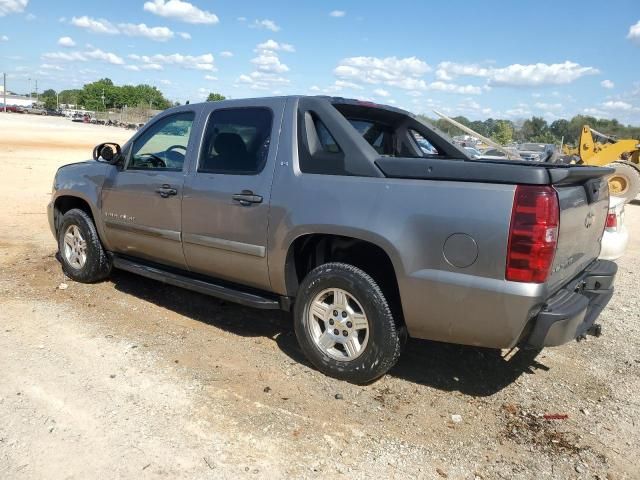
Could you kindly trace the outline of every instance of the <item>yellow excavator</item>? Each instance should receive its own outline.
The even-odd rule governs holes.
[[[608,166],[616,169],[608,180],[611,195],[623,197],[627,203],[634,199],[640,192],[640,140],[632,139],[621,139],[601,133],[585,125],[582,129],[578,146],[573,148],[565,145],[562,153],[573,157],[577,163],[596,166]]]

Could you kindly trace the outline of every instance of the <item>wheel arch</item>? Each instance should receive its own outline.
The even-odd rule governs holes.
[[[81,195],[74,193],[62,193],[57,196],[53,202],[54,210],[54,223],[57,233],[62,218],[65,213],[72,209],[79,209],[85,212],[90,217],[97,229],[98,229],[93,209],[89,201]]]
[[[398,278],[402,267],[398,263],[397,257],[393,251],[389,252],[382,241],[372,241],[356,234],[343,232],[339,233],[333,232],[319,233],[301,233],[291,241],[285,257],[284,277],[287,296],[295,297],[305,275],[319,265],[332,262],[341,262],[353,265],[363,270],[373,278],[388,298],[394,305],[396,312],[402,316],[402,308]]]

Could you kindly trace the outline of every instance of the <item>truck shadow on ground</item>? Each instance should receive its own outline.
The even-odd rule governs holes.
[[[458,391],[469,396],[486,396],[494,394],[513,383],[523,374],[533,374],[537,370],[549,370],[535,359],[539,351],[531,350],[519,350],[507,360],[496,350],[410,339],[398,363],[388,375],[444,391]],[[122,271],[113,271],[111,281],[118,291],[134,296],[176,313],[240,336],[269,338],[276,343],[283,353],[295,361],[312,368],[297,345],[290,313],[273,310],[256,310],[164,284]]]

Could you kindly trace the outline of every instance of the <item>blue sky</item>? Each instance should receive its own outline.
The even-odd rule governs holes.
[[[0,70],[8,73],[10,91],[27,92],[29,78],[38,80],[39,90],[73,88],[105,76],[117,83],[149,83],[157,86],[172,100],[202,101],[211,90],[233,98],[279,94],[329,94],[394,104],[418,113],[429,113],[435,108],[453,115],[462,114],[472,118],[522,118],[540,114],[549,120],[585,113],[640,125],[640,4],[637,0],[583,1],[395,1],[308,1],[116,0],[90,1],[0,0]]]

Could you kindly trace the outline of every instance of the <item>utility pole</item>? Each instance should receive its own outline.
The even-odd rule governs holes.
[[[29,76],[28,81],[29,96],[29,100],[31,100],[31,79]]]
[[[6,77],[6,73],[3,73],[3,86],[4,106],[4,110],[5,114],[7,110],[7,101],[6,96],[7,96]]]
[[[36,104],[38,101],[38,82],[36,78],[35,82],[35,86],[36,100]]]

